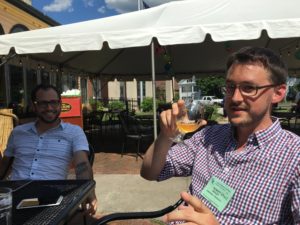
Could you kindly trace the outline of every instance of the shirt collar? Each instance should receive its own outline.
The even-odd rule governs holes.
[[[259,147],[263,147],[263,145],[265,145],[269,143],[270,141],[274,141],[274,137],[277,136],[282,129],[280,123],[279,119],[274,117],[272,117],[272,125],[267,128],[266,129],[255,132],[254,134],[259,145]]]
[[[32,130],[33,132],[37,133],[36,126],[35,126],[37,122],[37,120],[35,120],[35,121],[29,124],[28,130]],[[65,129],[67,124],[65,123],[61,120],[59,125],[56,127],[49,130],[51,130],[61,128],[59,129],[63,130]]]
[[[282,129],[278,118],[272,117],[272,125],[265,129],[257,131],[249,136],[248,139],[247,143],[251,142],[254,143],[255,143],[261,148],[266,144],[273,140],[274,140],[275,135],[278,135],[278,131],[279,133]],[[231,135],[234,140],[237,141],[236,138],[235,133],[236,135],[236,128],[233,126],[231,126]]]

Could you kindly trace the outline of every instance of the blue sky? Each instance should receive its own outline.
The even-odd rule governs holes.
[[[32,6],[53,19],[62,24],[65,24],[83,21],[93,19],[101,18],[119,14],[133,11],[138,10],[138,0],[32,0]],[[152,7],[175,0],[143,0],[146,4]]]

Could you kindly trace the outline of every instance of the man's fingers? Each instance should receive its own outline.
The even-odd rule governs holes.
[[[219,225],[219,223],[213,213],[197,198],[185,192],[182,192],[181,195],[182,199],[189,205],[187,206],[182,206],[178,207],[178,210],[174,210],[174,211],[164,216],[163,219],[164,222],[179,221],[183,221],[185,222],[181,225]]]
[[[82,205],[83,208],[85,212],[85,214],[90,215],[94,215],[96,213],[97,209],[97,201],[95,198],[94,200],[88,201],[87,201],[83,204]]]
[[[177,116],[179,112],[179,110],[178,103],[173,103],[172,106],[172,112],[173,116]]]
[[[179,99],[177,103],[179,108],[181,108],[185,106],[185,104],[184,100],[180,99],[180,101]]]
[[[163,216],[163,218],[162,218],[164,222],[178,221],[182,221],[184,217],[185,219],[186,217],[186,216],[184,212],[186,211],[183,210],[174,210],[174,211]]]
[[[176,123],[177,118],[180,113],[182,113],[182,111],[185,107],[184,102],[183,100],[179,100],[177,103],[173,103],[172,105],[172,109],[166,110],[160,113],[160,126],[164,133],[170,137],[173,137],[178,134],[178,131]]]
[[[198,198],[191,195],[186,192],[182,192],[181,195],[182,199],[189,205],[193,207],[195,211],[199,212],[204,213],[212,214],[211,210],[199,199]]]
[[[167,111],[163,111],[160,116],[162,124],[164,127],[169,128],[171,127],[171,123],[172,115],[171,110],[165,110]]]

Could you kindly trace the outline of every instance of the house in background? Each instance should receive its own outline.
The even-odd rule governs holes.
[[[152,81],[138,81],[134,78],[133,81],[120,81],[116,80],[108,82],[108,98],[113,99],[126,99],[133,102],[133,109],[138,110],[140,105],[144,98],[153,97]],[[171,102],[174,98],[178,90],[178,86],[176,80],[167,80],[165,81],[156,81],[156,98],[167,102]]]
[[[179,84],[178,82],[179,88],[179,98],[184,100],[187,101],[195,99],[199,99],[201,95],[201,91],[199,90],[198,89],[196,85],[196,80],[194,75],[191,79],[186,79],[180,80]]]

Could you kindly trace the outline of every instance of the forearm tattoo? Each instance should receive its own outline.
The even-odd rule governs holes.
[[[83,178],[87,179],[91,178],[91,176],[88,164],[87,162],[82,162],[78,164],[78,166],[77,164],[75,169],[76,177],[79,178]]]

